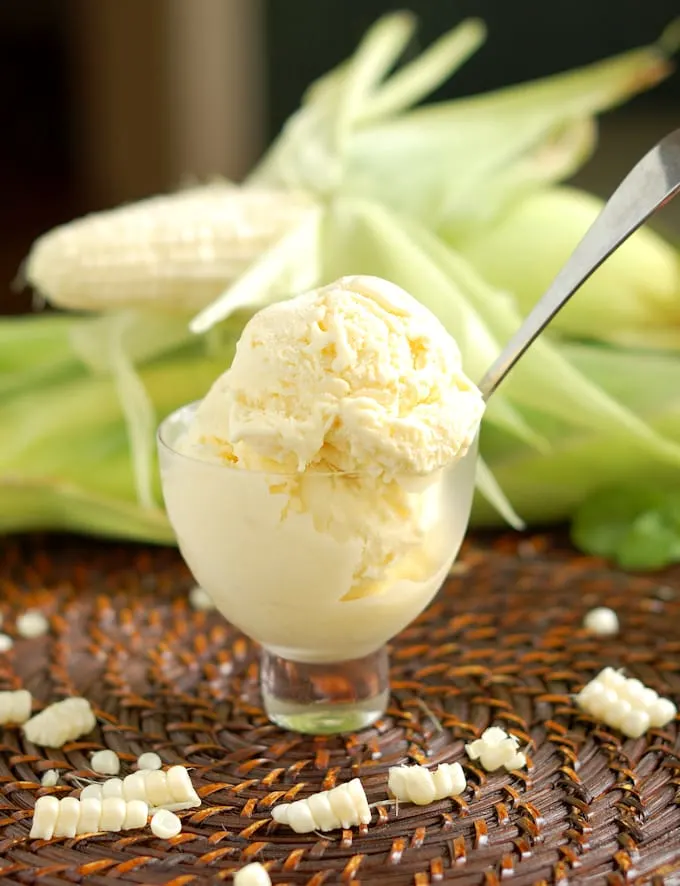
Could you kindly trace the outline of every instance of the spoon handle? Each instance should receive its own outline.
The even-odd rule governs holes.
[[[664,138],[637,163],[614,192],[552,283],[486,373],[479,386],[485,400],[489,397],[532,343],[577,290],[612,253],[659,208],[670,201],[680,190],[680,128]]]

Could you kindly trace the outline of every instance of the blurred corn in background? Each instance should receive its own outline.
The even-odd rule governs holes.
[[[384,3],[254,2],[250,0],[170,0],[163,4],[103,1],[24,5],[22,14],[0,12],[0,39],[27,47],[33,40],[56,73],[33,76],[34,117],[16,103],[8,110],[23,121],[23,151],[12,140],[7,224],[14,233],[4,245],[9,279],[37,233],[74,216],[174,189],[188,175],[200,186],[76,222],[40,238],[23,269],[34,291],[71,313],[5,322],[0,332],[0,426],[13,429],[0,443],[0,530],[51,526],[164,541],[170,538],[159,501],[153,445],[154,423],[175,405],[202,394],[212,375],[228,364],[242,323],[258,306],[344,272],[382,273],[410,289],[439,315],[463,346],[467,367],[477,377],[530,307],[599,209],[595,197],[554,184],[578,173],[575,183],[605,195],[654,140],[677,125],[678,81],[669,62],[677,41],[672,28],[659,40],[675,9],[661,2],[641,12],[575,3],[561,16],[537,3],[513,4],[459,2],[444,10],[423,2],[420,29],[406,13],[372,22],[390,7]],[[673,414],[679,292],[673,213],[659,217],[668,240],[645,230],[597,276],[491,405],[482,442],[485,459],[477,521],[562,520],[578,514],[608,481],[620,492],[635,475],[666,486],[678,474],[680,435],[667,417]],[[654,403],[620,381],[622,371],[656,384]],[[598,152],[594,115],[654,88],[606,118]],[[612,59],[541,84],[514,85],[607,57]],[[9,53],[15,76],[26,68],[31,53]],[[27,293],[6,300],[7,311],[28,306]],[[193,337],[186,328],[194,313],[204,307],[195,327],[203,333]],[[590,530],[578,536],[586,548],[594,536]]]

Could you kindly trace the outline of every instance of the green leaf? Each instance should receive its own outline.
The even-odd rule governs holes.
[[[3,317],[0,323],[0,399],[12,396],[35,387],[68,379],[83,374],[83,370],[71,347],[70,332],[73,321],[70,316],[49,312],[44,312],[21,317]]]
[[[616,558],[619,565],[626,569],[650,570],[663,568],[680,560],[680,533],[669,523],[665,509],[648,511],[634,519],[621,541],[616,552]]]
[[[577,546],[589,553],[614,559],[622,568],[642,570],[660,569],[680,560],[680,493],[636,487],[603,490],[592,497],[576,512],[571,531],[572,539]]]

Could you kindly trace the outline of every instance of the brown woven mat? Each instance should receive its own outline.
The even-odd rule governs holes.
[[[256,661],[251,645],[216,614],[192,612],[185,599],[191,580],[174,551],[50,540],[0,541],[0,608],[10,634],[17,612],[39,606],[52,618],[49,638],[16,641],[13,651],[0,657],[0,688],[28,687],[41,703],[81,692],[95,704],[100,725],[92,736],[53,752],[30,745],[17,729],[0,729],[0,884],[82,883],[105,886],[124,883],[205,884],[231,881],[232,872],[250,860],[266,862],[275,884],[361,884],[498,883],[680,883],[680,742],[677,723],[634,741],[594,724],[574,707],[571,694],[605,664],[621,666],[665,695],[680,697],[680,582],[620,575],[589,559],[570,557],[539,539],[502,539],[490,547],[467,546],[463,567],[421,619],[395,640],[392,655],[393,700],[387,717],[371,730],[350,737],[313,739],[283,732],[266,721],[259,705]],[[148,830],[45,843],[28,839],[33,803],[41,794],[68,795],[79,777],[87,777],[89,753],[105,746],[117,751],[126,773],[141,751],[157,751],[167,764],[188,764],[204,806],[182,814],[184,832],[170,841],[157,840]],[[385,798],[387,767],[405,761],[434,763],[461,760],[469,784],[463,798],[422,806],[379,807],[368,829],[299,836],[269,819],[270,806],[360,775],[371,803]],[[510,729],[529,745],[530,768],[524,774],[487,774],[467,760],[462,746],[492,722]],[[585,610],[600,603],[614,607],[622,622],[621,636],[603,641],[586,636],[579,626]],[[59,786],[42,789],[38,779],[50,767],[61,771]]]

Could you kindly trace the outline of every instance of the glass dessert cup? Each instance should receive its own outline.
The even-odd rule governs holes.
[[[178,451],[177,445],[191,423],[197,404],[189,404],[170,415],[159,427],[158,441],[164,500],[182,554],[198,583],[210,594],[222,615],[262,647],[260,679],[264,708],[270,720],[286,728],[315,735],[354,731],[369,726],[385,713],[389,697],[387,642],[424,610],[440,588],[460,548],[468,524],[474,489],[477,440],[466,456],[449,467],[426,476],[385,479],[366,473],[271,473],[241,469],[227,462],[209,461]]]

